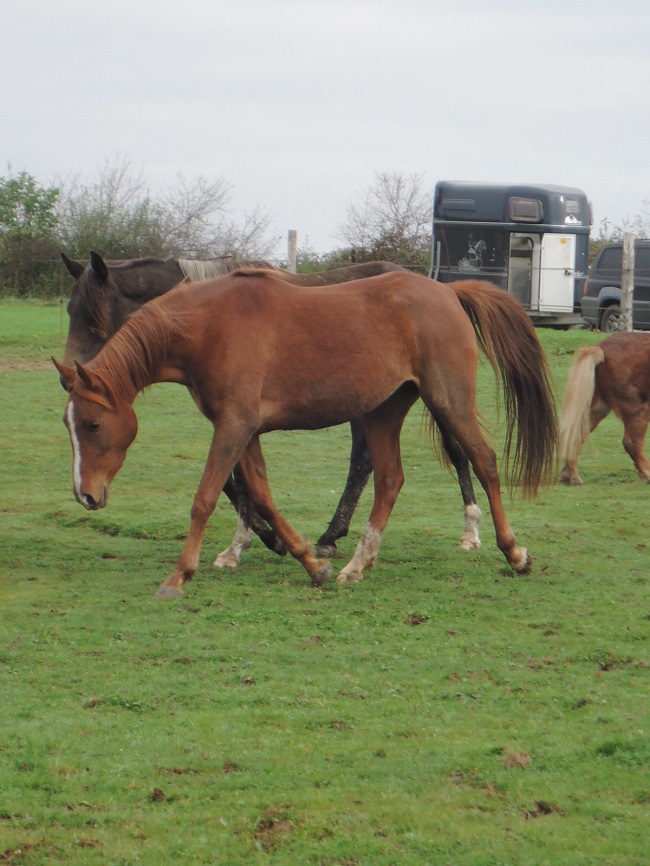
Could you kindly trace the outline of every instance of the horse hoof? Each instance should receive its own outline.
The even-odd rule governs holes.
[[[155,598],[181,598],[185,596],[182,590],[169,586],[164,585],[159,588],[154,597]]]
[[[477,539],[462,539],[459,545],[459,550],[470,551],[477,550],[481,549],[481,542]]]
[[[213,564],[213,567],[224,569],[226,568],[233,569],[237,568],[240,563],[236,556],[232,555],[226,555],[223,553],[217,556]]]
[[[332,574],[332,565],[328,562],[322,567],[321,567],[317,573],[311,577],[312,585],[317,587],[321,587],[331,580]]]
[[[564,485],[569,486],[582,486],[585,484],[580,477],[576,475],[572,475],[570,476],[560,476],[560,480]]]
[[[336,579],[336,582],[340,584],[359,582],[363,580],[363,576],[362,572],[347,572],[343,570],[339,574]]]
[[[518,554],[517,561],[511,561],[510,564],[513,569],[517,574],[526,575],[531,572],[533,561],[526,548],[518,548],[517,552]]]
[[[327,543],[323,544],[317,543],[315,546],[315,552],[317,556],[325,558],[338,555],[338,550],[335,543]]]

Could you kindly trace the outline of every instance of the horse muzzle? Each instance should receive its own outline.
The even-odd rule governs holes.
[[[99,498],[88,492],[83,492],[77,493],[75,490],[75,499],[85,508],[91,511],[100,510],[106,506],[108,497],[107,492],[107,488],[103,487],[100,494]]]

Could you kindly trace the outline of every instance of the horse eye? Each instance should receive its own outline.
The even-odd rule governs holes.
[[[96,422],[89,422],[87,426],[87,428],[90,432],[94,432],[98,431],[100,426],[99,422],[94,421]]]

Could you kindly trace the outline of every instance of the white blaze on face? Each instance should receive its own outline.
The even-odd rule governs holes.
[[[74,491],[77,497],[81,498],[81,457],[80,446],[76,431],[74,412],[74,406],[71,400],[68,402],[67,415],[68,428],[71,440],[73,452],[73,479]]]

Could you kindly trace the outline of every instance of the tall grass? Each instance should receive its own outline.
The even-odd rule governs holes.
[[[552,487],[532,503],[505,500],[512,525],[535,559],[531,576],[514,577],[496,548],[488,513],[482,528],[483,550],[468,554],[457,550],[463,516],[457,482],[433,459],[417,406],[406,423],[403,446],[406,483],[384,537],[379,564],[362,584],[314,589],[298,564],[255,545],[237,572],[215,573],[209,561],[230,539],[236,516],[225,502],[212,519],[200,568],[183,602],[159,602],[151,597],[178,557],[211,432],[183,389],[158,385],[136,401],[141,431],[115,483],[108,509],[88,515],[72,499],[70,446],[61,420],[65,397],[46,359],[62,350],[59,308],[0,304],[0,374],[3,471],[0,668],[0,862],[14,864],[251,864],[522,866],[640,866],[647,863],[648,756],[648,583],[647,492],[620,445],[621,427],[614,418],[603,422],[580,463],[585,488]],[[344,429],[269,435],[264,442],[272,490],[283,513],[310,537],[320,533],[340,494],[347,467],[348,432]],[[541,332],[560,393],[576,347],[601,339],[586,332]],[[349,557],[370,507],[367,491],[341,552]],[[486,370],[480,380],[481,406],[494,421],[494,382]]]

